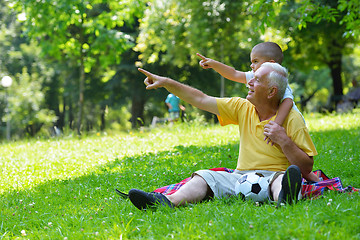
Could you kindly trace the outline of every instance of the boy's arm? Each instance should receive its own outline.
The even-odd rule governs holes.
[[[274,121],[275,122],[279,125],[282,126],[283,123],[288,115],[290,111],[293,106],[293,100],[290,98],[286,98],[280,103],[278,113]],[[268,144],[272,141],[266,136],[265,135],[264,141],[268,140],[267,141],[267,145]],[[273,142],[272,145],[274,144]]]
[[[233,81],[246,84],[246,77],[244,72],[236,70],[235,68],[229,66],[215,60],[206,57],[198,53],[197,52],[197,56],[198,56],[202,59],[199,63],[201,67],[205,69],[212,68],[221,75],[225,78],[226,78]]]
[[[293,100],[290,98],[285,98],[281,103],[279,107],[278,113],[275,119],[275,122],[281,126],[285,120],[293,106]]]

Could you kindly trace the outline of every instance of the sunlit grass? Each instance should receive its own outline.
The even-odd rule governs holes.
[[[0,211],[0,239],[161,239],[165,238],[186,239],[331,239],[360,239],[360,198],[358,194],[353,195],[328,193],[322,198],[279,209],[267,204],[257,207],[253,204],[236,198],[217,200],[175,209],[162,208],[154,212],[143,212],[138,210],[127,200],[119,198],[114,191],[115,187],[125,192],[134,187],[149,191],[168,184],[177,182],[187,177],[195,170],[216,167],[235,168],[238,151],[238,134],[236,126],[203,125],[199,124],[182,124],[171,127],[163,126],[155,129],[108,135],[103,133],[81,139],[66,137],[57,139],[24,141],[0,145]],[[359,167],[360,161],[359,145],[360,127],[360,112],[351,114],[322,116],[304,115],[319,154],[315,159],[315,169],[321,169],[330,177],[341,177],[343,184],[360,187]]]
[[[28,189],[46,181],[57,179],[59,180],[82,176],[93,172],[101,166],[121,159],[163,151],[169,151],[178,146],[205,145],[212,145],[228,143],[236,140],[237,136],[231,127],[225,128],[219,128],[215,126],[202,127],[186,126],[185,125],[180,128],[172,129],[167,127],[144,132],[142,133],[119,134],[112,136],[90,137],[83,139],[72,138],[70,139],[53,139],[41,141],[19,142],[4,145],[0,145],[0,167],[2,170],[1,177],[10,181],[0,181],[0,193],[9,190],[21,190]],[[186,131],[185,136],[183,131]]]
[[[312,114],[306,114],[305,116],[306,120],[309,124],[308,125],[310,131],[323,131],[343,129],[344,130],[349,130],[359,128],[360,124],[360,107],[359,109],[355,109],[354,108],[353,113],[343,114],[333,114],[323,115],[311,113]]]

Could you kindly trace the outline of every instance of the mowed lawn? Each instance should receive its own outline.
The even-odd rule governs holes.
[[[328,192],[318,199],[302,201],[295,205],[287,206],[277,209],[274,205],[266,204],[258,206],[251,202],[245,202],[238,198],[218,199],[175,209],[161,207],[156,211],[139,211],[128,200],[120,198],[115,192],[115,188],[125,192],[133,188],[151,191],[159,187],[180,181],[196,170],[217,167],[235,168],[238,154],[238,132],[236,126],[221,127],[198,122],[177,124],[173,128],[162,126],[155,129],[113,134],[102,134],[79,138],[73,137],[65,137],[43,140],[20,141],[0,144],[0,239],[210,239],[360,239],[360,194]],[[306,115],[305,118],[314,142],[319,153],[315,158],[314,170],[321,169],[330,177],[340,177],[344,186],[360,187],[360,112],[355,110],[352,114],[336,115]]]

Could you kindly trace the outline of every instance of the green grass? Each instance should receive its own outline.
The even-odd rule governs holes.
[[[297,204],[276,209],[273,205],[265,204],[260,206],[235,198],[215,200],[176,209],[161,208],[156,211],[139,211],[127,200],[122,199],[115,194],[114,188],[127,192],[130,188],[138,188],[149,191],[168,184],[177,182],[187,177],[195,170],[216,167],[235,168],[238,151],[238,134],[236,126],[221,127],[217,125],[181,124],[173,129],[163,127],[149,131],[124,134],[93,136],[81,139],[69,138],[8,143],[0,146],[0,239],[197,239],[360,239],[360,194],[341,194],[329,192],[319,199],[303,201]],[[322,116],[318,115],[306,115],[305,117],[319,154],[315,159],[314,169],[321,169],[330,177],[340,177],[344,186],[351,185],[360,188],[360,153],[359,149],[360,123],[360,112],[351,114]]]

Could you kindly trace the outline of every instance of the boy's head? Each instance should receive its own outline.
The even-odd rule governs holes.
[[[265,42],[255,45],[253,48],[250,55],[251,59],[251,67],[254,72],[260,67],[262,63],[267,62],[275,62],[281,64],[283,59],[283,53],[279,45],[273,42]]]

